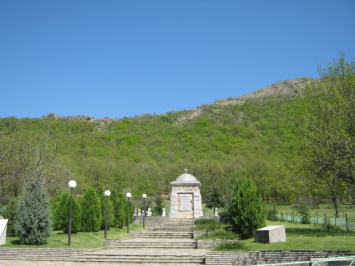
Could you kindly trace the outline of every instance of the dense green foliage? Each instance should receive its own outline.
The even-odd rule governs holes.
[[[230,221],[233,227],[233,231],[240,235],[241,239],[251,238],[254,234],[255,230],[264,226],[266,221],[266,211],[260,194],[258,189],[250,178],[237,179],[235,187],[235,192],[232,198],[232,201],[229,207],[229,211]]]
[[[112,226],[114,226],[115,215],[114,210],[114,203],[112,200],[111,195],[108,197],[105,196],[103,190],[99,190],[99,195],[101,195],[101,214],[102,220],[101,225],[101,229],[105,229],[105,221],[107,217],[107,229],[108,229]]]
[[[353,188],[355,183],[355,60],[351,63],[347,63],[343,54],[338,61],[335,61],[325,69],[321,71],[321,78],[306,89],[304,96],[296,101],[295,106],[297,106],[300,113],[299,118],[299,132],[307,138],[302,143],[304,151],[303,154],[305,158],[302,165],[303,175],[307,180],[307,186],[312,188],[312,195],[321,198],[330,198],[335,208],[336,215],[338,215],[338,201],[349,198],[349,189]]]
[[[69,211],[69,207],[66,204],[67,199],[71,196],[66,193],[61,193],[54,198],[52,199],[51,204],[53,227],[54,230],[64,230],[64,228],[68,226],[65,225],[68,224],[69,214],[68,216]]]
[[[95,190],[92,188],[88,188],[85,192],[81,200],[82,212],[81,221],[82,219],[82,231],[87,232],[96,232],[100,230],[102,222],[102,218],[101,201]]]
[[[52,214],[53,226],[56,230],[63,230],[63,232],[68,233],[69,227],[69,218],[70,204],[71,196],[67,193],[62,193],[54,198],[51,203]],[[82,210],[81,205],[74,195],[72,198],[72,223],[71,232],[76,233],[80,231],[82,226]]]
[[[164,206],[164,202],[163,198],[159,195],[155,200],[155,205],[153,211],[154,213],[158,215],[162,215],[163,210]]]
[[[115,192],[112,192],[110,197],[113,203],[114,211],[113,209],[114,215],[114,222],[113,220],[114,227],[118,228],[122,228],[125,225],[126,221],[126,217],[127,215],[125,211],[125,201],[123,195]]]
[[[49,199],[43,182],[39,179],[35,179],[27,182],[23,194],[19,201],[18,206],[15,224],[16,235],[18,236],[22,244],[39,245],[46,244],[51,232],[51,217]]]
[[[231,189],[236,174],[255,173],[255,183],[261,186],[264,198],[275,198],[282,201],[288,201],[292,199],[295,187],[278,187],[281,178],[288,174],[298,159],[298,146],[294,132],[294,127],[289,118],[292,99],[288,97],[251,99],[239,104],[215,105],[204,105],[198,109],[199,115],[188,119],[182,119],[189,115],[189,111],[169,113],[165,115],[145,115],[138,117],[115,120],[105,120],[87,121],[82,119],[46,117],[39,119],[17,119],[12,117],[0,119],[0,134],[4,137],[0,139],[3,150],[10,149],[15,141],[25,149],[28,142],[38,145],[38,150],[47,155],[45,163],[47,185],[50,195],[54,196],[59,192],[67,190],[67,182],[72,178],[80,184],[76,189],[82,195],[88,187],[104,187],[119,193],[129,191],[135,196],[145,193],[153,197],[170,192],[170,183],[187,167],[203,185],[201,192],[205,199],[215,186],[221,192],[226,200],[231,194]],[[13,196],[18,196],[18,191],[25,179],[20,162],[12,161],[10,170],[7,163],[11,158],[0,161],[0,178],[7,181],[1,183],[1,199],[4,204]],[[23,162],[34,155],[31,150],[21,155]],[[24,140],[23,135],[30,136],[30,140]],[[54,156],[56,160],[48,160]],[[28,168],[35,167],[29,164]]]
[[[355,198],[354,177],[354,63],[345,63],[343,57],[330,66],[304,92],[301,87],[298,91],[300,97],[278,94],[261,97],[232,99],[201,106],[195,109],[168,113],[164,115],[143,115],[131,118],[115,119],[93,119],[84,116],[74,117],[58,117],[53,114],[34,119],[0,118],[0,202],[5,205],[14,197],[18,197],[25,182],[37,171],[44,179],[51,198],[68,190],[67,183],[72,179],[77,181],[76,195],[80,199],[90,186],[100,193],[100,188],[110,189],[115,218],[110,217],[110,224],[120,227],[125,223],[120,213],[126,213],[126,199],[115,201],[127,192],[132,192],[132,201],[138,201],[144,192],[152,199],[162,195],[169,197],[170,183],[186,168],[202,183],[201,198],[216,202],[212,206],[220,202],[228,203],[234,194],[233,187],[236,176],[250,176],[260,191],[264,202],[289,203],[302,200],[315,205],[331,200],[349,202]],[[283,86],[287,89],[287,81]]]

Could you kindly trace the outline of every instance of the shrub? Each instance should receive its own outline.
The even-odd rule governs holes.
[[[205,233],[198,237],[198,239],[214,239],[212,240],[221,239],[228,239],[232,240],[234,239],[238,239],[238,235],[237,235],[232,232],[227,231],[223,229],[216,229],[218,230],[213,230],[205,232]]]
[[[265,208],[262,201],[261,195],[259,191],[256,186],[250,178],[244,178],[236,180],[236,185],[234,194],[229,209],[229,214],[233,228],[233,231],[240,235],[241,238],[244,239],[249,238],[253,236],[256,229],[265,226],[266,214]]]
[[[195,224],[195,229],[198,230],[215,230],[222,227],[220,226],[222,226],[217,219],[198,219],[200,220],[196,220],[194,224]]]
[[[227,241],[213,247],[214,252],[215,251],[236,251],[240,250],[247,251],[249,250],[245,247],[245,244],[237,241],[233,242],[229,241]]]
[[[154,213],[156,213],[158,215],[162,215],[162,211],[164,207],[164,202],[162,197],[161,196],[160,194],[155,200],[155,204],[156,204],[154,207]]]
[[[309,210],[309,206],[307,204],[303,203],[301,204],[300,205],[297,210],[300,215],[300,223],[303,224],[309,224],[311,223]]]
[[[270,221],[276,221],[278,220],[277,213],[276,205],[274,205],[273,208],[269,208],[267,212],[267,219]]]

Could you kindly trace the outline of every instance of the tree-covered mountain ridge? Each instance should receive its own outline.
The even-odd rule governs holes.
[[[289,201],[297,192],[299,187],[294,169],[301,161],[299,139],[296,131],[297,121],[291,105],[297,97],[312,80],[306,77],[275,83],[265,88],[243,96],[218,100],[211,104],[205,104],[195,109],[171,112],[161,115],[145,114],[131,118],[114,119],[110,118],[95,119],[89,116],[58,117],[53,113],[41,118],[29,118],[19,119],[12,117],[0,118],[0,158],[1,199],[4,203],[12,196],[18,196],[24,181],[30,176],[38,173],[38,166],[41,175],[46,176],[50,195],[54,195],[60,191],[67,189],[67,182],[74,178],[78,184],[77,191],[84,191],[89,187],[99,187],[123,192],[131,191],[133,195],[170,193],[170,183],[187,168],[202,184],[202,196],[207,197],[216,187],[228,199],[236,177],[251,176],[262,191],[264,198],[274,198]]]

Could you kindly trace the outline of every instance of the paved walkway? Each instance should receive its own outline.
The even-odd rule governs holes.
[[[163,264],[147,263],[111,263],[99,262],[101,263],[95,262],[73,262],[67,261],[69,262],[63,261],[33,261],[11,260],[0,260],[0,265],[3,266],[92,266],[96,265],[105,266],[119,265],[130,266],[148,266],[161,265]],[[172,266],[199,266],[203,264],[191,264],[183,263],[177,264],[173,263],[169,263],[165,265]]]

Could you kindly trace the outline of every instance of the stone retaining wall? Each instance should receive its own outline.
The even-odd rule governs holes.
[[[245,252],[218,252],[210,251],[206,253],[205,262],[206,265],[247,265],[268,264],[285,263],[296,262],[291,265],[309,265],[306,263],[312,259],[319,258],[326,258],[340,256],[354,256],[355,252],[343,251],[315,252],[316,251],[304,251],[300,250],[298,251],[267,251]]]

